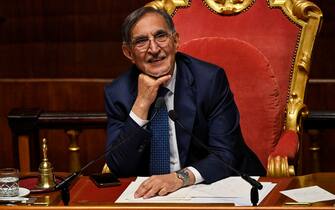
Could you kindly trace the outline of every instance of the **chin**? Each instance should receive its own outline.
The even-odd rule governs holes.
[[[147,74],[149,74],[149,75],[157,78],[168,74],[170,73],[170,69],[169,71],[170,68],[163,68],[164,70],[161,70],[162,68],[158,68],[156,67],[155,69],[149,70],[148,69]]]

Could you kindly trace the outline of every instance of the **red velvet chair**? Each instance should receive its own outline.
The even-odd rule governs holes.
[[[235,99],[240,111],[242,132],[246,142],[252,150],[256,153],[267,170],[268,176],[285,176],[294,175],[299,162],[299,149],[302,143],[300,137],[301,129],[301,120],[308,112],[304,102],[305,89],[308,78],[311,55],[315,38],[321,24],[322,14],[317,6],[306,0],[259,0],[255,1],[249,0],[195,0],[191,1],[185,0],[156,0],[146,5],[158,8],[164,8],[172,15],[181,39],[180,51],[185,52],[193,56],[216,64],[224,68],[227,74]]]

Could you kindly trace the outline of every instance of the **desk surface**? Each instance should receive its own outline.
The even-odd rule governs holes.
[[[213,209],[234,209],[239,207],[235,207],[223,204],[141,204],[115,204],[114,202],[126,188],[133,179],[129,178],[125,179],[121,179],[121,185],[112,187],[100,188],[96,187],[92,181],[87,176],[82,176],[73,184],[70,190],[70,207],[67,208],[79,210],[77,209],[204,209],[208,210]],[[334,194],[335,194],[335,173],[317,173],[308,175],[283,178],[276,178],[262,177],[259,181],[269,181],[277,183],[276,187],[271,192],[262,202],[258,208],[263,209],[292,209],[296,210],[301,209],[334,209],[335,200],[324,202],[318,202],[308,206],[289,206],[284,204],[287,202],[294,202],[289,198],[279,193],[282,190],[292,189],[302,187],[317,185]],[[39,199],[46,198],[50,205],[47,209],[65,209],[61,201],[59,192],[51,192],[53,193],[41,194],[31,194],[32,197],[37,196]],[[34,206],[29,208],[40,209],[45,209],[45,207]],[[24,206],[15,206],[10,209],[22,209]],[[253,209],[256,207],[243,207],[243,209]],[[7,208],[6,206],[0,206],[0,210]]]

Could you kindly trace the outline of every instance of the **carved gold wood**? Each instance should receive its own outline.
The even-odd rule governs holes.
[[[219,14],[230,15],[239,13],[245,10],[251,6],[254,2],[256,0],[204,0],[204,2],[210,10],[212,10]],[[181,7],[188,7],[190,3],[190,0],[155,0],[145,5],[145,6],[149,6],[158,9],[163,9],[169,13],[171,16],[176,10],[176,8]]]
[[[269,156],[268,160],[267,175],[267,176],[276,177],[282,177],[294,175],[294,167],[288,165],[288,161],[286,156]]]
[[[306,106],[304,103],[304,95],[309,73],[310,72],[311,56],[316,36],[321,26],[322,18],[323,17],[320,8],[313,3],[306,0],[269,0],[270,6],[273,7],[278,7],[295,23],[301,26],[301,33],[297,48],[296,56],[294,62],[291,83],[288,100],[286,120],[286,129],[300,132],[301,125],[301,118],[307,115],[308,113]]]
[[[237,14],[245,10],[251,6],[254,2],[256,0],[204,0],[205,3],[209,8],[217,13],[225,15],[230,15]]]
[[[321,26],[322,18],[322,11],[314,4],[305,0],[291,0],[286,2],[274,1],[269,2],[271,6],[280,6],[286,15],[293,21],[302,27],[301,32],[301,36],[297,48],[296,57],[294,61],[292,77],[287,108],[286,121],[286,129],[301,132],[301,121],[308,113],[306,105],[304,103],[304,95],[310,69],[312,51],[316,36]],[[301,140],[301,148],[303,143]],[[302,161],[300,157],[298,161]],[[302,170],[299,167],[298,171]],[[297,165],[301,167],[301,164]]]
[[[301,27],[300,37],[297,44],[296,51],[296,55],[293,64],[290,87],[288,94],[288,97],[285,129],[296,131],[300,136],[302,121],[303,118],[309,114],[306,106],[304,103],[305,90],[310,70],[311,58],[313,48],[316,36],[320,29],[323,15],[320,9],[313,3],[306,0],[269,0],[270,7],[277,7],[281,9],[289,19]],[[269,173],[273,176],[278,176],[282,172],[279,169],[278,164],[284,164],[279,161],[287,162],[287,159],[281,160],[275,159],[274,161],[272,156],[268,163],[268,169],[272,169]],[[300,148],[302,148],[302,141],[300,141]],[[300,157],[298,161],[302,161]],[[301,167],[301,164],[297,165]],[[297,171],[300,171],[299,167]],[[301,157],[301,150],[300,155]]]
[[[144,6],[147,6],[152,7],[158,9],[164,9],[168,14],[173,15],[174,11],[175,13],[176,8],[181,7],[188,7],[190,1],[188,0],[154,0],[156,1],[149,2],[149,3]]]

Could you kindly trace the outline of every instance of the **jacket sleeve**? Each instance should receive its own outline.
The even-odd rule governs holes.
[[[122,176],[124,177],[138,175],[144,170],[143,165],[145,165],[145,159],[150,137],[150,133],[145,129],[138,125],[129,115],[133,101],[128,97],[123,96],[119,89],[111,85],[105,87],[105,107],[108,119],[107,128],[107,141],[106,152],[107,150],[106,160],[107,164],[111,171],[118,176]]]
[[[236,167],[241,156],[241,148],[238,148],[243,140],[241,133],[239,122],[239,113],[233,97],[233,95],[229,87],[228,81],[223,69],[219,69],[206,84],[207,88],[201,87],[206,90],[206,93],[199,93],[201,104],[197,107],[204,107],[198,113],[198,115],[202,115],[206,122],[206,128],[202,129],[202,134],[198,133],[197,136],[201,135],[203,143],[207,145],[210,150],[209,154],[201,160],[190,164],[198,170],[203,177],[206,183],[211,183],[234,174],[234,171],[229,168],[229,166]]]

